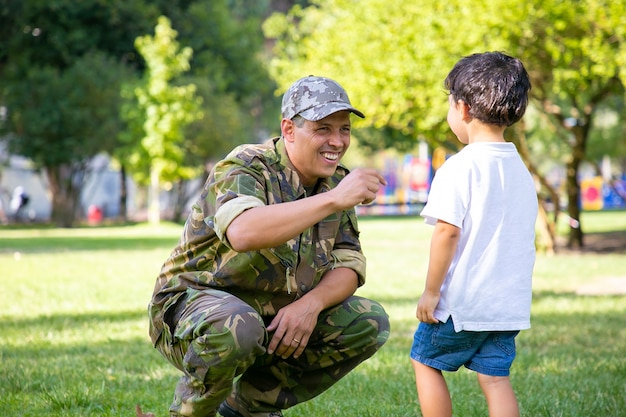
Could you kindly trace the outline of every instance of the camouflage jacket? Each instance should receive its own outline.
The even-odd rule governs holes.
[[[347,267],[356,271],[361,286],[365,279],[365,259],[361,251],[357,222],[354,209],[333,214],[303,232],[297,237],[277,247],[247,252],[235,252],[226,238],[226,230],[231,221],[245,210],[258,206],[292,201],[307,197],[306,192],[288,158],[282,138],[274,138],[263,144],[239,146],[215,166],[208,179],[199,200],[192,208],[178,244],[164,264],[157,279],[152,300],[149,306],[151,340],[156,343],[163,330],[163,320],[167,311],[187,289],[217,289],[229,292],[248,303],[263,316],[272,316],[282,307],[295,300],[316,285],[327,271],[337,267]],[[340,165],[333,176],[319,181],[312,194],[325,192],[336,186],[349,171]]]

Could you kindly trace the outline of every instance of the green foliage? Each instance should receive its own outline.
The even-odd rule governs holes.
[[[623,17],[626,10],[626,2],[622,1],[589,0],[572,3],[564,3],[556,0],[541,3],[542,8],[530,3],[526,3],[525,19],[513,30],[506,33],[511,52],[521,57],[529,68],[534,86],[534,94],[544,105],[544,110],[549,113],[560,113],[564,117],[583,118],[595,109],[595,105],[609,93],[621,94],[623,88],[618,82],[621,65],[618,57],[626,52],[626,38],[622,29],[614,30],[623,25]],[[553,107],[547,106],[564,106],[563,110]]]
[[[235,146],[242,143],[256,142],[266,138],[258,138],[254,135],[255,127],[255,120],[247,111],[240,106],[233,94],[223,93],[217,93],[209,80],[205,78],[192,78],[198,88],[197,93],[203,100],[205,110],[203,118],[189,125],[186,131],[185,156],[186,166],[202,166],[209,161],[214,161],[223,157]]]
[[[260,29],[260,15],[247,14],[238,17],[239,10],[229,9],[226,0],[207,2],[196,2],[191,5],[183,20],[179,21],[172,19],[173,23],[180,27],[181,41],[193,48],[194,53],[192,73],[197,76],[208,77],[213,81],[217,91],[230,92],[239,102],[251,96],[255,97],[262,93],[271,93],[271,88],[263,62],[260,58],[263,46],[263,38]]]
[[[364,111],[367,118],[357,124],[379,128],[386,127],[401,131],[410,141],[421,135],[430,140],[445,136],[445,117],[447,105],[443,88],[443,79],[459,55],[467,51],[454,30],[450,31],[445,17],[448,10],[455,10],[456,2],[403,2],[390,7],[389,1],[367,0],[355,8],[350,0],[315,1],[316,6],[305,9],[295,8],[287,15],[273,15],[264,25],[266,36],[277,39],[275,50],[276,58],[271,61],[271,73],[284,89],[293,80],[309,73],[328,76],[337,79],[348,91],[354,104]],[[476,16],[482,15],[478,10],[472,9]],[[459,8],[462,12],[468,8]]]
[[[86,177],[89,159],[101,152],[111,152],[116,145],[116,138],[122,127],[118,116],[120,103],[120,85],[129,76],[131,69],[141,66],[133,49],[133,38],[143,31],[144,19],[139,17],[153,15],[155,9],[141,1],[128,2],[122,1],[103,2],[96,0],[76,2],[64,0],[50,1],[31,0],[3,2],[0,8],[0,34],[3,40],[0,44],[0,102],[7,110],[7,119],[2,127],[4,133],[10,133],[2,138],[11,152],[30,158],[36,167],[46,171],[52,197],[52,219],[57,225],[72,226],[78,211],[82,182]]]
[[[276,87],[266,68],[268,58],[260,23],[267,9],[263,7],[264,1],[257,2],[250,0],[220,0],[218,1],[199,1],[192,4],[184,16],[172,18],[173,25],[180,30],[180,42],[189,45],[194,51],[190,73],[193,77],[211,81],[212,97],[219,101],[223,95],[225,102],[237,102],[239,109],[234,117],[248,119],[239,129],[220,131],[221,139],[237,145],[243,136],[247,142],[255,141],[251,134],[279,130],[279,101],[274,93]],[[205,108],[213,110],[208,104]],[[252,124],[252,129],[247,128]]]
[[[130,227],[57,229],[3,229],[0,244],[1,283],[12,290],[0,293],[0,392],[0,415],[30,417],[40,416],[61,417],[134,415],[135,403],[159,417],[166,417],[179,372],[154,350],[148,338],[146,307],[160,266],[175,245],[182,226],[162,223],[157,229],[143,224]],[[518,351],[511,378],[524,415],[542,417],[621,416],[626,405],[623,394],[626,378],[623,348],[626,337],[626,297],[622,295],[577,296],[576,289],[607,277],[626,277],[623,254],[588,254],[539,256],[535,272],[532,329],[522,332],[517,342]],[[319,417],[331,415],[379,417],[420,415],[408,353],[416,326],[415,305],[423,287],[432,228],[416,217],[359,219],[363,248],[368,258],[368,281],[358,294],[379,300],[389,313],[392,325],[391,338],[382,350],[322,395],[285,412],[286,417]],[[463,370],[446,374],[454,400],[455,414],[467,417],[485,416],[487,411],[474,374]],[[626,231],[626,217],[623,212],[583,213],[590,232]]]
[[[350,0],[317,0],[314,6],[304,9],[296,7],[286,15],[276,14],[266,21],[264,28],[267,37],[276,38],[275,57],[271,64],[271,73],[284,88],[294,79],[308,73],[324,74],[338,79],[351,94],[353,100],[369,117],[362,123],[368,126],[395,128],[412,137],[423,136],[432,141],[444,140],[448,131],[444,123],[447,103],[443,94],[443,80],[454,63],[462,56],[486,50],[503,50],[521,58],[526,64],[533,80],[535,96],[561,106],[564,99],[569,100],[564,118],[574,111],[584,111],[586,104],[619,75],[626,46],[623,24],[625,2],[592,0],[572,3],[557,1],[527,2],[493,1],[472,5],[456,0],[444,2],[393,2],[378,0],[363,0],[356,8]]]
[[[180,85],[173,84],[181,74],[189,70],[189,60],[193,52],[190,47],[181,48],[176,40],[177,32],[171,28],[169,19],[161,16],[157,24],[154,37],[147,35],[136,39],[136,47],[146,62],[147,70],[144,84],[134,89],[138,105],[141,110],[144,134],[140,146],[140,151],[130,158],[131,166],[142,165],[138,159],[142,155],[147,156],[151,170],[156,170],[159,179],[168,179],[186,177],[182,164],[184,155],[181,144],[184,140],[184,126],[203,116],[200,110],[201,100],[195,95],[196,89],[194,84]]]
[[[12,85],[6,85],[4,99],[8,109],[8,130],[12,133],[4,138],[10,152],[30,158],[36,168],[45,170],[52,195],[52,218],[55,224],[67,227],[72,225],[78,208],[82,186],[89,172],[89,160],[99,153],[113,150],[116,145],[116,136],[122,127],[117,116],[121,100],[119,94],[120,83],[129,73],[127,67],[101,52],[95,51],[78,58],[68,67],[63,70],[48,66],[32,66],[19,78],[15,77]]]
[[[126,67],[101,52],[93,52],[79,58],[63,71],[48,66],[29,68],[21,80],[17,81],[7,88],[6,100],[9,105],[9,119],[14,135],[9,143],[11,152],[30,157],[38,167],[56,166],[84,161],[102,151],[115,147],[115,138],[120,129],[119,120],[117,114],[120,103],[119,91],[120,83],[129,73]]]
[[[275,14],[265,22],[265,35],[276,40],[275,57],[271,62],[270,71],[283,89],[294,79],[310,73],[331,76],[345,86],[354,102],[368,117],[354,125],[374,128],[382,135],[391,136],[372,141],[371,133],[360,138],[364,145],[407,149],[417,138],[424,139],[434,146],[442,144],[448,148],[456,142],[445,122],[447,107],[442,82],[458,58],[477,52],[501,50],[522,59],[528,69],[533,86],[528,121],[529,130],[508,129],[509,138],[525,148],[528,166],[543,167],[547,149],[566,165],[565,186],[569,216],[578,220],[580,212],[579,165],[588,158],[598,156],[598,152],[589,152],[591,138],[601,138],[603,144],[595,150],[610,149],[610,155],[622,161],[626,159],[623,129],[595,129],[596,115],[611,108],[623,120],[624,66],[626,51],[626,0],[588,0],[573,2],[554,0],[468,2],[453,0],[447,2],[362,0],[356,8],[352,0],[318,0],[309,8],[294,7],[287,15]],[[571,229],[570,245],[581,246],[583,233],[581,227]],[[539,177],[549,173],[535,170]]]
[[[147,176],[150,152],[161,153],[165,159],[174,158],[171,162],[159,161],[165,177],[174,180],[197,175],[208,161],[222,155],[225,145],[257,140],[252,131],[267,131],[277,118],[273,84],[268,77],[261,59],[263,40],[260,35],[260,20],[270,2],[159,0],[155,1],[95,0],[72,1],[8,0],[0,3],[0,91],[0,106],[7,111],[8,117],[0,126],[11,151],[33,159],[48,171],[63,171],[46,165],[67,162],[63,170],[78,169],[76,173],[60,178],[59,187],[85,177],[84,168],[89,158],[100,152],[107,152],[126,164],[129,155],[134,155],[135,169]],[[185,84],[196,83],[192,76],[203,80],[198,96],[211,97],[205,103],[223,103],[216,111],[206,105],[202,110],[213,115],[192,124],[186,133],[184,128],[173,128],[186,134],[178,148],[160,148],[149,143],[144,151],[138,150],[138,143],[144,136],[146,119],[133,106],[137,107],[133,97],[146,64],[134,46],[135,38],[151,32],[160,15],[170,16],[183,33],[181,45],[198,49],[194,59],[189,55],[188,79],[179,78],[172,86],[178,88]],[[70,210],[58,224],[70,225],[80,189],[65,193],[53,188],[53,218],[59,208]],[[219,142],[209,143],[205,132],[219,132]],[[198,149],[204,151],[190,156],[186,153]],[[120,101],[120,90],[126,104],[122,109]],[[152,125],[147,128],[163,130],[163,126]],[[232,10],[228,8],[246,6],[246,10]]]
[[[44,1],[38,0],[10,0],[2,2],[0,9],[0,34],[3,40],[0,46],[0,67],[6,65],[23,67],[47,65],[61,70],[72,65],[76,58],[95,50],[105,51],[110,55],[129,64],[140,65],[133,47],[135,36],[148,32],[159,11],[149,2],[138,0],[133,1],[117,0],[102,1],[98,0],[83,0],[79,1],[65,0]]]
[[[626,159],[626,125],[625,96],[621,95],[613,95],[600,105],[594,114],[592,120],[593,129],[590,133],[586,160],[592,162],[597,162],[607,155],[617,157],[622,156]]]

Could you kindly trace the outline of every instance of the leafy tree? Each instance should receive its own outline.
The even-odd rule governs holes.
[[[189,76],[210,80],[213,95],[226,95],[228,100],[235,100],[241,109],[254,123],[254,130],[247,132],[248,137],[254,132],[278,127],[277,113],[278,103],[274,93],[276,86],[267,71],[264,39],[261,26],[264,1],[258,2],[251,0],[218,0],[216,1],[199,1],[192,3],[182,15],[172,15],[172,24],[179,32],[180,42],[192,48],[194,52]],[[221,132],[235,143],[241,132]]]
[[[546,119],[555,129],[555,136],[567,149],[565,158],[566,176],[567,212],[571,220],[568,247],[583,246],[583,230],[580,224],[580,190],[578,174],[581,163],[588,158],[589,143],[594,127],[595,116],[617,96],[623,97],[624,91],[623,75],[621,70],[626,49],[626,33],[622,27],[626,4],[623,0],[615,1],[592,0],[570,3],[565,3],[554,0],[535,8],[527,7],[528,18],[510,40],[530,68],[535,91],[534,95]],[[531,31],[534,35],[534,40],[526,34]]]
[[[90,159],[98,153],[111,150],[115,145],[115,138],[122,127],[119,122],[120,83],[130,75],[130,68],[140,66],[133,44],[134,38],[149,28],[146,24],[157,9],[142,1],[127,2],[123,0],[104,2],[97,0],[71,1],[9,0],[0,4],[0,104],[7,109],[6,123],[2,126],[9,151],[30,158],[36,166],[46,173],[52,197],[52,221],[61,226],[71,226],[78,214],[81,188],[88,175]]]
[[[184,154],[182,144],[184,140],[184,126],[203,116],[199,109],[201,102],[195,95],[196,89],[195,84],[173,85],[177,77],[189,69],[189,60],[193,52],[190,47],[181,48],[176,40],[177,32],[171,28],[169,19],[163,16],[158,19],[154,36],[145,36],[137,38],[135,45],[145,60],[147,67],[145,84],[135,89],[135,93],[139,107],[145,115],[143,125],[144,134],[138,152],[130,158],[136,165],[149,162],[150,194],[149,219],[152,223],[158,223],[160,219],[160,206],[159,201],[161,181],[190,176],[190,171],[183,166]]]
[[[180,43],[191,47],[194,52],[190,60],[191,68],[179,82],[192,83],[198,87],[197,95],[203,98],[202,106],[204,117],[191,123],[185,130],[185,140],[182,146],[185,156],[183,165],[194,168],[194,172],[210,168],[211,162],[222,157],[234,146],[241,143],[260,141],[277,132],[279,127],[278,110],[278,100],[274,93],[275,85],[269,77],[263,60],[264,46],[260,20],[267,12],[269,1],[237,0],[217,0],[210,2],[191,2],[184,8],[167,11],[173,26],[178,30]],[[167,184],[174,202],[173,220],[179,220],[184,210],[183,205],[202,183],[181,176]]]
[[[63,74],[85,55],[97,53],[107,57],[107,63],[96,70],[110,68],[114,82],[100,85],[103,95],[74,102],[79,107],[75,109],[65,108],[69,118],[75,112],[87,112],[90,105],[96,113],[108,108],[113,114],[106,122],[95,119],[83,126],[80,134],[93,145],[88,154],[77,154],[78,150],[86,148],[67,149],[75,143],[61,138],[77,136],[77,132],[67,131],[69,125],[55,126],[63,132],[45,132],[46,156],[58,154],[69,157],[63,163],[76,168],[88,166],[87,160],[100,151],[115,155],[123,173],[130,152],[142,138],[143,121],[137,126],[120,119],[119,113],[128,113],[129,109],[121,110],[119,102],[120,84],[130,85],[130,91],[146,65],[134,45],[136,37],[151,33],[159,15],[171,16],[175,27],[181,30],[181,44],[198,48],[186,78],[179,83],[193,83],[199,86],[198,95],[209,97],[202,111],[216,117],[206,117],[188,126],[184,149],[187,167],[200,154],[205,160],[195,167],[203,167],[207,161],[219,157],[225,146],[207,142],[205,132],[219,132],[220,143],[256,140],[255,131],[267,130],[274,121],[265,117],[275,108],[274,87],[262,63],[263,39],[260,35],[260,20],[268,1],[236,0],[195,1],[183,0],[106,0],[57,0],[53,1],[29,0],[7,0],[0,3],[0,105],[7,109],[8,117],[2,127],[5,132],[17,132],[17,127],[12,121],[22,120],[28,126],[41,124],[39,119],[49,119],[58,97],[50,95],[53,86],[66,78]],[[53,220],[58,224],[67,224],[72,216],[60,213],[64,207],[75,207],[78,195],[72,197],[60,192],[53,192]],[[36,161],[36,148],[23,146],[17,143],[9,148]],[[102,123],[110,123],[121,129],[116,132],[109,130],[110,137],[104,140],[96,132]],[[20,134],[6,136],[6,142],[31,141],[28,130],[22,130]],[[59,97],[75,87],[68,79],[66,87],[57,87]],[[97,101],[104,97],[104,89],[107,97],[116,100],[116,105]],[[35,102],[19,95],[28,93],[43,98]],[[69,167],[61,169],[68,175],[65,180],[78,185],[71,177]],[[43,160],[37,163],[47,172],[49,161]],[[19,107],[20,103],[30,105],[28,113]],[[187,148],[203,152],[188,156]],[[88,174],[85,170],[72,176],[83,178]],[[93,76],[94,83],[110,78]],[[246,8],[234,12],[229,6]],[[75,202],[61,201],[66,198],[73,198]],[[74,186],[72,193],[77,194],[80,190]],[[210,108],[208,103],[221,103]],[[215,131],[209,123],[217,123]],[[120,70],[119,66],[136,71]]]
[[[369,116],[359,125],[369,127],[399,130],[398,140],[422,137],[435,146],[442,143],[452,148],[456,143],[445,123],[446,105],[442,82],[452,65],[462,56],[487,50],[502,50],[523,59],[529,71],[533,85],[533,103],[541,128],[532,130],[514,129],[509,132],[527,157],[526,162],[543,185],[550,185],[534,162],[538,154],[532,146],[535,141],[545,144],[559,142],[566,155],[568,215],[579,220],[580,189],[577,180],[580,163],[587,158],[588,142],[593,126],[593,116],[614,97],[623,95],[625,73],[620,70],[626,62],[626,36],[623,21],[625,0],[585,0],[580,2],[503,0],[471,3],[455,0],[445,2],[362,0],[356,8],[351,0],[317,0],[314,7],[295,7],[286,15],[276,14],[266,21],[264,28],[267,36],[276,39],[275,57],[270,69],[280,86],[284,87],[295,78],[312,72],[336,78],[350,91],[352,100]],[[580,223],[570,231],[569,246],[582,245],[582,227]],[[550,131],[550,137],[535,137]]]
[[[191,177],[182,177],[174,181],[171,194],[174,199],[172,204],[174,221],[183,220],[185,204],[193,194],[197,192],[204,183],[214,161],[224,156],[237,144],[253,142],[258,139],[253,133],[257,127],[254,119],[237,101],[232,95],[223,93],[219,94],[215,92],[214,88],[208,80],[195,77],[190,79],[198,86],[198,96],[202,97],[204,111],[203,118],[192,123],[185,129],[184,154],[183,166],[194,167],[195,176]]]
[[[0,6],[0,31],[3,41],[0,45],[0,71],[17,66],[47,65],[62,69],[71,65],[75,58],[94,50],[104,51],[126,63],[139,65],[138,57],[133,47],[134,38],[140,34],[148,33],[159,14],[158,10],[151,2],[141,1],[109,0],[105,2],[98,0],[83,0],[79,1],[67,0],[44,1],[40,0],[4,0]]]
[[[46,174],[52,198],[52,220],[59,226],[67,227],[72,226],[79,210],[80,194],[83,185],[88,177],[91,158],[111,145],[121,127],[116,116],[119,103],[119,82],[126,76],[127,70],[125,66],[114,61],[103,54],[95,52],[80,57],[69,67],[62,71],[52,67],[30,67],[20,80],[5,90],[5,99],[9,109],[8,119],[12,133],[6,137],[10,152],[30,157],[36,167],[43,170]]]
[[[217,0],[210,2],[157,2],[177,30],[179,43],[193,49],[189,70],[179,77],[178,83],[197,85],[196,95],[202,98],[203,117],[194,121],[184,128],[184,139],[179,145],[184,157],[181,167],[185,167],[183,176],[174,176],[163,183],[172,198],[174,211],[172,220],[179,220],[184,210],[183,205],[197,188],[196,176],[210,167],[210,162],[220,158],[236,144],[264,139],[272,129],[277,130],[277,100],[273,93],[275,87],[268,75],[262,59],[263,39],[259,23],[268,6],[266,1],[257,2],[250,0]],[[137,112],[137,106],[130,101],[123,111],[129,127],[123,134],[123,146],[116,150],[122,168],[129,149],[143,137],[143,123],[141,113],[131,117],[129,112]],[[141,182],[148,178],[148,154],[135,154],[133,166],[134,177]],[[129,85],[124,94],[127,98],[134,96],[133,90],[137,86]]]

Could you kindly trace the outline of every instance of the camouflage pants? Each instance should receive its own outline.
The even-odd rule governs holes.
[[[385,343],[389,335],[389,319],[382,306],[373,301],[355,296],[348,298],[344,302],[321,313],[316,327],[303,354],[298,358],[283,359],[266,353],[269,337],[265,328],[271,318],[263,318],[250,306],[238,298],[222,291],[212,290],[197,291],[189,290],[187,298],[173,319],[176,324],[174,333],[160,338],[156,348],[184,374],[178,382],[170,412],[172,416],[214,417],[220,403],[233,391],[238,403],[242,404],[252,413],[265,413],[291,407],[319,395],[373,354]]]

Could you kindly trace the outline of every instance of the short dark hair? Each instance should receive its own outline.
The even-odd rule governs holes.
[[[304,126],[306,119],[300,115],[298,114],[292,117],[294,118],[291,119],[298,128],[302,128]]]
[[[469,115],[485,123],[503,126],[510,126],[520,120],[524,114],[528,103],[528,96],[531,86],[528,74],[521,61],[517,59],[500,52],[486,52],[467,56],[458,61],[445,79],[444,86],[448,90],[455,100],[463,100],[470,108]]]

